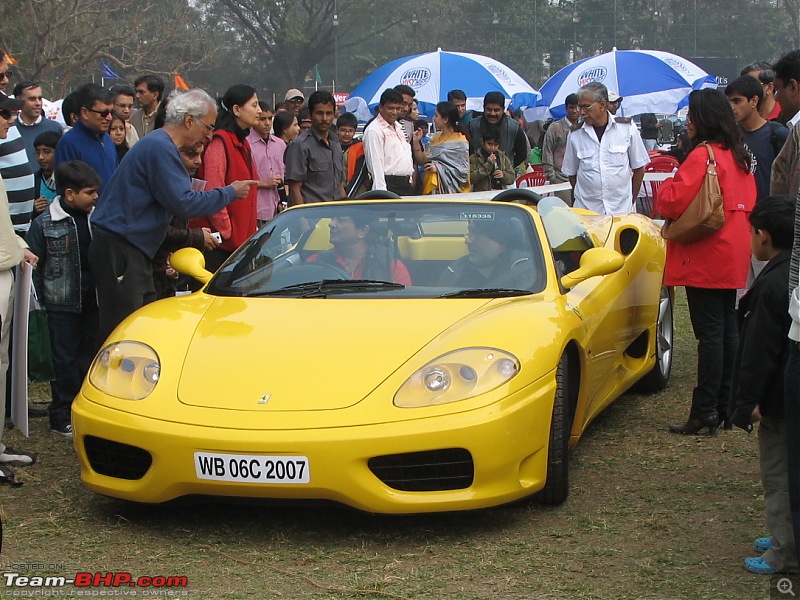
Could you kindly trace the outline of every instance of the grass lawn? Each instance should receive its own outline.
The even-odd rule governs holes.
[[[678,295],[673,376],[666,392],[650,396],[627,394],[596,420],[571,455],[571,495],[565,504],[554,508],[527,502],[470,513],[401,517],[374,516],[336,507],[278,507],[259,505],[219,504],[184,507],[136,506],[98,496],[82,488],[71,443],[49,433],[46,419],[34,419],[30,440],[22,439],[16,431],[6,432],[5,441],[13,447],[37,451],[40,460],[32,468],[15,469],[23,487],[0,487],[0,508],[4,522],[3,573],[73,576],[75,572],[129,571],[134,577],[162,575],[188,576],[187,596],[194,599],[235,598],[335,599],[356,598],[470,599],[709,599],[769,598],[770,578],[746,573],[742,559],[753,554],[752,539],[766,534],[757,459],[757,437],[738,430],[723,432],[714,437],[681,437],[668,434],[666,425],[686,420],[695,370],[695,348],[682,291]],[[43,571],[21,570],[19,563],[44,563]],[[146,589],[117,589],[142,597]],[[44,386],[34,386],[34,396],[48,393]],[[172,589],[173,597],[181,597],[184,590]]]

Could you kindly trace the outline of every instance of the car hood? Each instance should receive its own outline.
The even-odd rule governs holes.
[[[238,298],[217,298],[199,321],[186,350],[178,390],[178,400],[185,405],[233,410],[284,411],[333,410],[351,406],[359,402],[430,341],[455,323],[487,304],[488,300],[290,299],[250,300]]]

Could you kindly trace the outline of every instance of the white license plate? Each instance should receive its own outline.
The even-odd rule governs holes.
[[[308,457],[302,456],[274,456],[226,454],[195,452],[194,458],[197,479],[231,482],[244,483],[306,484],[310,482]]]

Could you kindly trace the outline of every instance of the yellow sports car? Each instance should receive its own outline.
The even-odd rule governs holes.
[[[609,217],[569,208],[556,198],[545,198],[537,205],[507,201],[526,196],[521,190],[508,190],[490,202],[449,198],[357,201],[306,205],[283,212],[248,240],[214,276],[204,270],[202,254],[190,248],[173,254],[172,265],[206,284],[200,292],[149,304],[120,324],[96,357],[73,407],[74,438],[84,483],[97,493],[138,502],[157,503],[191,495],[334,501],[375,513],[411,513],[473,509],[511,502],[535,494],[544,503],[560,503],[568,496],[568,451],[600,411],[634,384],[653,391],[665,387],[671,368],[672,299],[662,280],[666,248],[653,221],[637,214]]]

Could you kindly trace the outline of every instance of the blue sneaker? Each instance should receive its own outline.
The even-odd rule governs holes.
[[[749,557],[744,560],[744,566],[746,570],[753,573],[767,575],[771,575],[778,572],[761,557]]]
[[[756,552],[762,554],[768,550],[772,547],[772,537],[763,537],[757,538],[754,542],[754,548]]]

